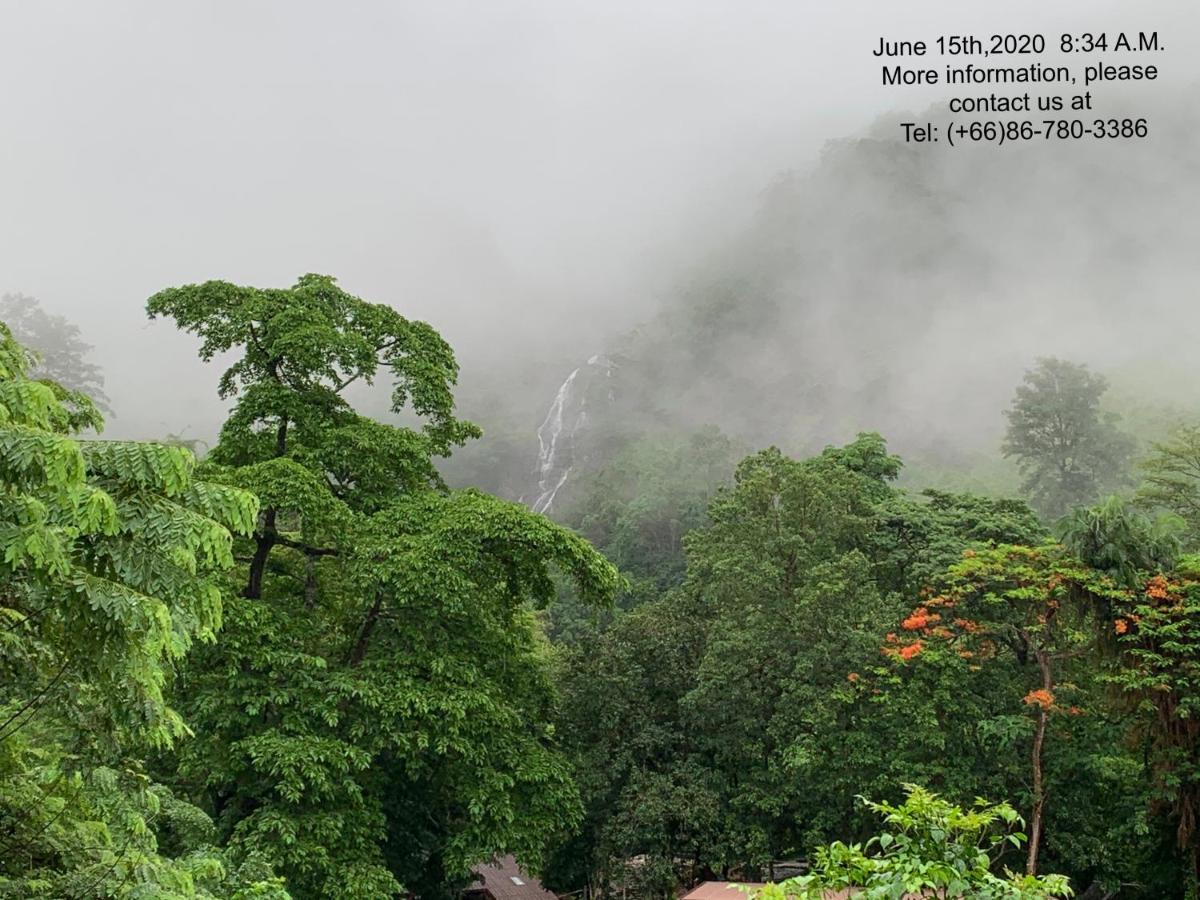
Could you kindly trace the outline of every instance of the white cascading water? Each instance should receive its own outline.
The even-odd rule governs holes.
[[[572,387],[580,372],[578,368],[571,373],[560,387],[544,421],[537,431],[539,446],[537,495],[531,507],[536,514],[548,512],[558,491],[566,481],[571,469],[569,465],[556,474],[556,458],[561,450],[560,444],[564,429],[564,412],[569,401]]]
[[[602,408],[612,404],[614,400],[612,377],[615,365],[607,356],[595,355],[569,375],[560,387],[537,434],[539,446],[536,480],[531,508],[536,513],[548,513],[556,497],[578,465],[586,465],[586,449],[579,446],[589,423],[589,413],[598,405]]]

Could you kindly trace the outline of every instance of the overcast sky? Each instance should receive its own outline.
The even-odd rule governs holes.
[[[486,341],[526,349],[530,340],[580,339],[632,321],[650,301],[655,279],[686,263],[705,240],[737,225],[773,172],[806,165],[829,138],[854,133],[896,106],[919,109],[943,92],[884,90],[870,50],[881,36],[913,38],[966,31],[1080,31],[1112,26],[1159,31],[1171,42],[1161,60],[1167,82],[1194,71],[1199,14],[1191,2],[837,2],[831,1],[451,2],[19,2],[0,1],[0,292],[24,292],[76,320],[92,343],[128,429],[176,429],[215,405],[214,377],[192,359],[194,342],[144,318],[144,299],[160,287],[211,278],[283,286],[307,270],[332,274],[348,289],[434,323],[454,342],[469,367]],[[131,397],[155,413],[145,422]]]

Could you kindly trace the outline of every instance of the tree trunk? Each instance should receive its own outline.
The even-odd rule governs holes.
[[[1030,825],[1030,835],[1026,868],[1027,874],[1036,875],[1041,833],[1043,811],[1045,798],[1042,777],[1042,751],[1046,726],[1047,713],[1044,709],[1039,711],[1033,746],[1032,762],[1033,774],[1033,804]]]
[[[1036,875],[1041,840],[1042,824],[1045,801],[1042,756],[1048,717],[1049,713],[1047,707],[1039,705],[1039,710],[1032,751],[1032,786],[1033,800],[1026,870],[1028,875]],[[1053,686],[1049,655],[1039,648],[1035,648],[1036,659],[1042,676],[1042,688],[1049,693]]]
[[[256,548],[251,562],[247,586],[243,592],[243,596],[250,599],[257,599],[261,597],[263,576],[268,558],[275,541],[276,509],[270,508],[265,511],[263,532],[256,537]]]
[[[371,635],[378,621],[380,615],[383,596],[382,591],[377,591],[372,605],[365,619],[358,638],[348,657],[348,664],[352,667],[359,665],[365,657],[368,648]]]
[[[270,552],[275,543],[277,510],[273,507],[265,510],[263,532],[256,539],[256,547],[251,563],[247,585],[243,592],[243,596],[250,599],[257,599],[261,597],[263,575]],[[284,416],[280,421],[276,433],[275,458],[282,457],[286,451],[289,420]],[[270,361],[271,375],[278,381],[278,361]]]
[[[318,591],[315,570],[316,557],[310,554],[306,558],[306,576],[304,592],[305,600],[305,608],[310,611],[315,608],[318,596]]]

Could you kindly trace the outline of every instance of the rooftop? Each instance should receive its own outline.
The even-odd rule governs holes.
[[[680,900],[748,900],[748,894],[739,888],[759,888],[765,886],[761,883],[743,882],[727,882],[705,881],[683,896]]]
[[[554,894],[545,889],[539,880],[525,873],[517,864],[514,858],[510,855],[499,858],[492,864],[475,867],[476,882],[467,889],[467,896],[489,896],[494,900],[557,900]]]

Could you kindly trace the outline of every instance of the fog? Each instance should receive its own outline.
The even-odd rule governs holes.
[[[853,427],[893,425],[935,408],[940,433],[992,428],[1001,391],[1036,353],[1111,350],[1114,365],[1136,365],[1147,350],[1144,331],[1131,348],[1129,325],[1176,312],[1171,340],[1195,333],[1194,305],[1186,301],[1199,174],[1192,164],[1200,13],[1191,2],[1004,4],[850,2],[476,3],[9,3],[0,8],[0,123],[0,292],[24,292],[79,324],[105,374],[115,436],[212,435],[222,417],[213,368],[196,361],[194,340],[144,316],[144,299],[165,286],[211,279],[282,287],[307,271],[333,274],[347,290],[435,324],[459,351],[467,411],[484,392],[507,393],[529,438],[557,383],[589,354],[630,346],[630,329],[663,330],[696,283],[756,277],[765,265],[789,335],[804,329],[843,405],[871,379],[894,379],[886,409],[864,408],[819,425],[801,415],[772,435],[763,415],[745,416],[743,390],[698,417],[785,442],[809,426],[818,442]],[[828,141],[855,137],[894,140],[901,110],[922,110],[949,93],[946,88],[883,88],[871,50],[881,36],[907,38],[968,31],[1097,31],[1103,28],[1157,29],[1164,38],[1160,81],[1125,91],[1097,87],[1097,97],[1153,111],[1163,133],[1140,147],[906,148],[894,170],[864,161],[859,150],[824,151]],[[886,236],[928,230],[929,218],[894,208],[914,183],[947,193],[934,218],[950,241],[943,259],[934,245],[890,297],[861,268],[893,250]],[[923,349],[914,366],[833,365],[907,342],[890,324],[877,333],[835,312],[865,291],[889,307],[906,304]],[[963,415],[961,394],[945,395],[927,347],[989,367],[988,415]],[[760,384],[789,363],[776,335],[770,354],[748,339],[724,345],[745,377]],[[681,358],[672,385],[721,380]],[[882,219],[879,247],[844,252]],[[680,411],[706,401],[679,393]],[[964,336],[987,334],[982,355]],[[1146,317],[1127,315],[1133,302],[1148,304]],[[1010,314],[1017,287],[1028,304]],[[1068,210],[1047,208],[1056,191]],[[834,323],[816,339],[813,322]]]

